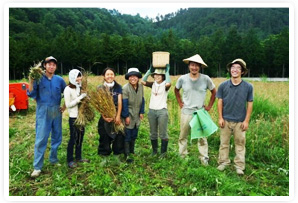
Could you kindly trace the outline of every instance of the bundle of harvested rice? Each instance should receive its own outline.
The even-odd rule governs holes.
[[[94,108],[98,110],[104,117],[109,118],[114,118],[116,115],[116,109],[113,100],[113,98],[109,90],[104,86],[101,87],[96,90],[98,91],[92,91],[90,95],[91,98],[90,101]]]
[[[38,63],[33,65],[33,67],[30,67],[29,74],[29,78],[36,80],[40,80],[41,78],[45,73],[43,69],[42,68],[42,62],[40,62]]]
[[[84,98],[79,107],[78,111],[78,115],[77,119],[76,119],[74,124],[80,128],[84,127],[86,126],[88,122],[90,122],[94,119],[95,115],[93,110],[90,105],[90,102],[88,96]]]
[[[75,122],[75,125],[81,128],[81,127],[85,127],[87,123],[93,120],[95,116],[94,112],[90,105],[90,97],[87,96],[87,97],[84,98],[81,103],[78,110],[78,116]],[[83,74],[81,90],[81,92],[88,92],[88,86],[87,82],[88,76],[89,73],[84,71],[82,74]],[[86,94],[88,95],[88,93]]]
[[[84,69],[82,69],[82,73],[83,77],[82,78],[81,91],[83,92],[87,92],[88,85],[88,81],[87,83],[88,80],[88,77],[91,73],[87,71],[84,71]]]
[[[34,66],[32,67],[30,67],[29,74],[29,79],[35,80],[35,81],[39,82],[43,75],[44,75],[44,70],[40,67],[42,67],[42,62],[37,63],[39,64],[34,64]]]
[[[100,112],[100,114],[107,118],[114,118],[115,121],[116,113],[116,108],[114,104],[113,98],[108,88],[104,86],[103,86],[94,91],[90,92],[90,100],[91,104],[96,110]],[[117,133],[121,132],[124,133],[124,127],[123,123],[120,123],[120,125],[114,125],[115,131]]]

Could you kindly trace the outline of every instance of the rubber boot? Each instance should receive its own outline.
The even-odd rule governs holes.
[[[168,140],[162,140],[161,147],[161,153],[160,158],[162,158],[166,157],[167,148],[168,144]]]
[[[133,159],[130,158],[130,142],[125,142],[124,147],[125,158],[127,163],[129,163],[133,162]]]
[[[151,156],[153,156],[157,155],[158,142],[157,138],[156,140],[151,140],[152,150]]]
[[[135,140],[131,140],[130,145],[130,153],[135,154],[135,150],[134,152],[135,148]]]

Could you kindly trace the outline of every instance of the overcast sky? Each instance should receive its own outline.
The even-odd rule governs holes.
[[[118,9],[116,8],[119,12],[123,14],[127,14],[136,15],[138,13],[139,13],[141,17],[145,18],[147,16],[154,19],[157,15],[164,15],[170,13],[174,13],[180,9],[181,8],[175,8],[169,7],[171,8],[118,8]]]
[[[174,6],[176,7],[170,6],[166,7],[162,6],[158,6],[158,3],[155,8],[154,6],[148,7],[133,7],[123,6],[119,7],[115,6],[111,7],[110,6],[104,7],[110,10],[115,9],[117,10],[122,14],[138,15],[136,14],[139,13],[141,17],[145,18],[147,16],[150,18],[156,19],[154,18],[159,15],[164,15],[169,13],[173,13],[177,12],[180,8],[184,8],[186,7]]]

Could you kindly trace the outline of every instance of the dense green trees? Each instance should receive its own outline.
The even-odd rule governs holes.
[[[258,31],[258,37],[265,39],[268,34],[278,34],[283,27],[288,27],[289,21],[289,9],[285,8],[191,8],[187,9],[181,9],[174,15],[166,15],[160,19],[162,20],[157,23],[158,27],[165,29],[173,28],[179,37],[186,37],[197,41],[202,35],[211,35],[221,28],[226,34],[229,32],[229,28],[233,25],[237,27],[239,33],[245,34],[249,29],[253,28]]]
[[[129,67],[138,67],[143,73],[147,70],[151,63],[153,51],[170,51],[171,74],[183,74],[187,72],[187,67],[181,60],[198,52],[209,66],[204,72],[214,77],[226,76],[226,63],[241,56],[247,63],[250,76],[260,76],[265,74],[269,77],[288,77],[289,71],[289,39],[288,22],[285,16],[289,9],[233,9],[229,10],[221,9],[180,9],[177,13],[157,17],[156,21],[148,18],[144,19],[139,16],[122,15],[116,10],[109,11],[105,9],[84,8],[10,8],[9,21],[9,59],[10,79],[15,79],[26,77],[30,66],[50,55],[55,56],[59,61],[57,74],[67,74],[69,70],[73,68],[81,67],[99,75],[106,66],[110,66],[116,69],[119,74],[125,74]],[[276,20],[276,26],[272,26],[271,20],[265,14],[269,15]]]

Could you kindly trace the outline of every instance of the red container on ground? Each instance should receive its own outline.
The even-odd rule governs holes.
[[[18,110],[28,109],[29,103],[27,93],[27,89],[29,88],[29,84],[24,82],[20,83],[13,83],[9,84],[9,92],[10,106],[12,101],[13,101],[13,104],[16,108]],[[13,100],[14,98],[14,102]]]

